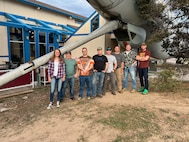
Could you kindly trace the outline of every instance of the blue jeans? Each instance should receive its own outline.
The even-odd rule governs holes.
[[[57,101],[60,101],[61,90],[62,84],[62,78],[58,78],[54,77],[51,79],[51,83],[50,96],[50,102],[53,102],[54,96],[54,94],[56,86],[57,84],[57,93],[58,91],[57,97]]]
[[[70,98],[72,98],[74,97],[74,81],[75,81],[74,77],[70,77],[72,78],[66,78],[66,79],[62,85],[62,89],[61,93],[62,91],[61,95],[61,99],[63,99],[65,95],[66,88],[68,85],[69,83],[69,85]]]
[[[123,86],[124,88],[128,88],[128,73],[130,73],[132,81],[132,89],[136,89],[136,70],[135,66],[129,66],[131,67],[126,68],[128,67],[125,67],[124,72]]]
[[[83,93],[85,84],[86,82],[87,88],[87,97],[91,96],[91,79],[92,81],[91,76],[81,76],[79,77],[80,83],[79,97],[83,98],[81,97],[83,97]]]
[[[104,79],[105,73],[103,72],[95,72],[93,73],[92,84],[92,92],[93,96],[99,95],[102,94],[102,90]]]
[[[145,87],[143,88],[148,90],[149,85],[148,80],[148,68],[138,68],[139,77],[140,81],[141,87]]]

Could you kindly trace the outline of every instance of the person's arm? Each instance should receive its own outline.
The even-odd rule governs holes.
[[[94,60],[92,59],[91,58],[90,64],[88,70],[89,72],[92,68],[93,69],[94,64]]]
[[[140,61],[140,56],[138,54],[136,57],[136,60]]]
[[[143,61],[148,61],[150,57],[149,55],[142,57],[141,58],[138,54],[136,57],[136,60]]]
[[[108,64],[109,65],[107,61],[105,64],[105,69],[101,72],[107,72],[108,68]]]
[[[51,62],[49,60],[48,67],[48,81],[50,84],[51,80],[51,74],[50,76],[51,69]]]
[[[136,59],[131,66],[135,66],[137,62]]]
[[[137,64],[137,60],[136,59],[137,54],[134,50],[133,52],[132,50],[133,56],[132,58],[134,61],[131,66],[135,66]]]
[[[82,65],[80,59],[77,60],[77,65],[78,69],[82,70],[83,71],[84,70]]]
[[[63,65],[62,69],[63,73],[62,81],[65,81],[65,73],[66,75],[65,70],[65,63],[62,63]]]
[[[115,71],[117,68],[117,61],[115,59],[113,71]]]
[[[123,73],[124,69],[124,62],[121,62],[121,73]]]
[[[76,64],[75,67],[75,72],[74,77],[77,78],[79,74],[78,66]]]

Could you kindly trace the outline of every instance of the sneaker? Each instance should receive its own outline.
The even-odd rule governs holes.
[[[78,100],[81,100],[82,98],[83,97],[79,97]]]
[[[122,89],[121,92],[119,89],[118,93],[122,94],[123,93]]]
[[[144,87],[142,87],[137,91],[139,92],[143,92],[144,91]]]
[[[127,92],[127,88],[123,88],[124,93],[126,90]]]
[[[90,96],[86,98],[89,100],[92,98]]]
[[[141,93],[144,95],[148,94],[148,90],[147,89],[143,89],[145,90]]]
[[[52,109],[52,104],[50,103],[47,108],[48,109]]]
[[[115,91],[114,93],[113,91],[112,95],[116,95]]]
[[[58,100],[57,102],[57,108],[61,107],[60,106],[60,102]]]
[[[91,96],[91,100],[92,99],[96,98],[96,96]]]
[[[104,96],[100,94],[96,96],[102,98]]]
[[[137,90],[133,89],[132,88],[131,93],[135,93],[136,91]]]
[[[69,98],[72,100],[75,100],[75,98],[73,97]]]

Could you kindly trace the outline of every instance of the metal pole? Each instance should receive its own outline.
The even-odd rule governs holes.
[[[54,52],[51,52],[43,56],[32,61],[33,62],[26,63],[11,71],[0,76],[0,86],[1,86],[23,75],[37,68],[42,65],[43,65],[48,62],[48,60],[52,57],[53,53]],[[112,21],[110,21],[108,22],[100,28],[96,30],[90,34],[86,37],[76,41],[71,44],[65,46],[60,48],[62,54],[66,52],[68,50],[72,50],[92,40],[93,39],[98,37],[104,34],[112,31],[117,29],[121,26],[122,26],[120,22],[116,20]]]

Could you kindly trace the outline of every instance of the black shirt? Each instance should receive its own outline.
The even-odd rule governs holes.
[[[105,55],[101,55],[101,56],[97,54],[98,55],[94,55],[93,57],[94,63],[94,70],[98,70],[96,71],[101,72],[103,70],[105,70],[106,64],[107,61],[108,63],[107,57]]]

